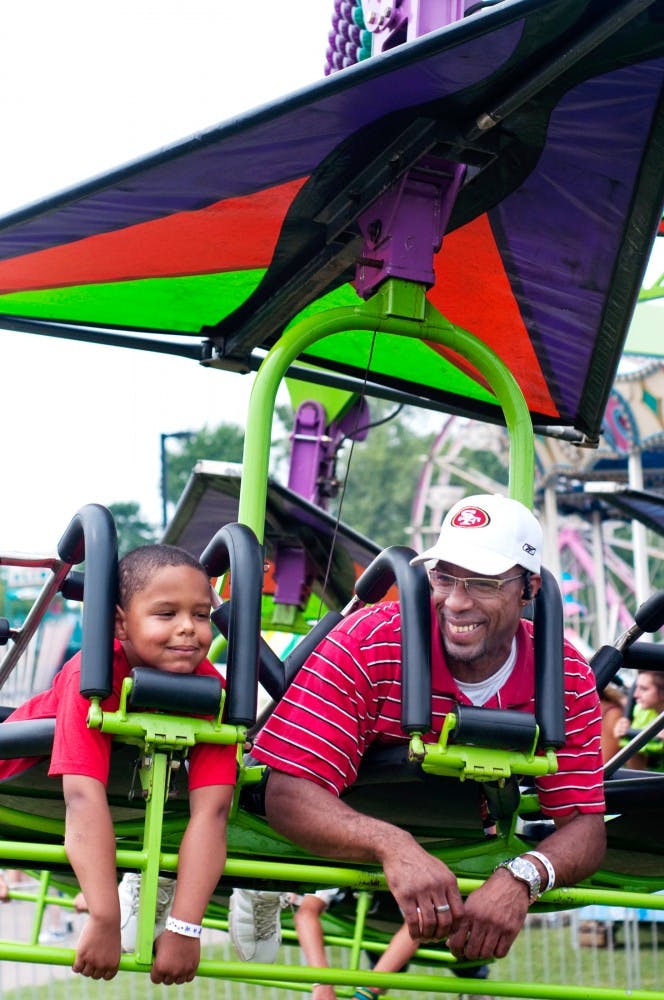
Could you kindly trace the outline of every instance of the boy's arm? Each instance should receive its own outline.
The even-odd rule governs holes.
[[[95,778],[78,775],[63,775],[63,787],[66,809],[65,832],[65,849],[87,903],[90,914],[78,941],[73,971],[97,979],[109,980],[114,977],[118,969],[121,951],[120,940],[120,911],[115,860],[116,845],[114,832],[104,784]]]
[[[176,893],[172,908],[172,918],[200,926],[208,903],[224,869],[226,857],[226,827],[233,791],[232,785],[211,785],[195,789],[189,792],[190,818],[180,847]],[[166,930],[160,935],[155,944],[155,958],[151,972],[151,979],[153,983],[179,984],[193,980],[200,958],[200,937],[192,938]]]

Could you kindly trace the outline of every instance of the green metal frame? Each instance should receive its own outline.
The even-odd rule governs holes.
[[[265,357],[256,376],[250,399],[245,440],[238,520],[252,528],[259,540],[263,540],[272,421],[277,391],[288,368],[303,351],[319,340],[348,330],[362,330],[429,341],[454,349],[474,365],[492,389],[504,415],[510,440],[509,492],[511,496],[532,508],[534,491],[534,441],[530,414],[517,381],[499,357],[479,339],[448,321],[427,301],[424,286],[398,279],[389,279],[369,301],[351,307],[334,309],[305,318],[287,329]]]
[[[533,501],[534,440],[530,415],[516,380],[496,355],[472,335],[448,322],[427,302],[423,286],[390,279],[371,300],[351,308],[335,309],[303,320],[287,330],[265,358],[254,382],[245,439],[244,469],[238,519],[263,538],[272,419],[277,391],[287,369],[302,351],[324,337],[354,329],[375,332],[375,336],[397,336],[422,339],[451,348],[466,358],[489,384],[503,412],[510,439],[509,493],[530,507]],[[366,986],[440,992],[440,980],[427,974],[358,972],[361,950],[384,951],[390,936],[367,929],[367,916],[371,894],[387,889],[381,870],[351,865],[342,866],[308,856],[269,827],[265,820],[239,808],[241,789],[260,779],[262,768],[241,766],[228,829],[228,855],[223,884],[230,886],[247,881],[313,890],[322,886],[350,887],[357,892],[357,909],[351,925],[339,924],[337,933],[326,936],[326,944],[341,944],[349,950],[346,967],[323,969],[204,960],[197,975],[303,989],[314,982],[331,983],[348,995],[360,980]],[[120,969],[145,972],[150,968],[158,873],[177,870],[177,850],[188,817],[165,815],[170,773],[176,759],[199,741],[244,745],[246,729],[221,723],[221,710],[214,721],[127,711],[131,681],[125,681],[118,711],[104,714],[97,699],[91,702],[90,723],[120,741],[137,745],[141,751],[140,786],[145,803],[145,819],[116,822],[118,867],[142,871],[136,953],[121,957]],[[69,868],[62,841],[65,824],[0,805],[0,826],[20,831],[21,841],[0,841],[0,852],[15,864],[43,868],[29,943],[0,941],[0,959],[66,965],[73,963],[74,950],[37,944],[44,906],[60,901],[48,895],[52,868]],[[430,772],[480,780],[506,780],[512,774],[545,774],[556,770],[555,754],[518,753],[452,745],[447,741],[455,720],[451,715],[437,744],[424,746],[418,733],[411,740],[411,754]],[[528,844],[518,833],[516,815],[499,822],[495,839],[451,831],[426,847],[455,871],[463,895],[479,886],[501,860],[527,849]],[[602,904],[664,910],[664,897],[650,894],[664,887],[664,878],[620,876],[601,872],[585,885],[547,892],[535,906],[543,911]],[[444,992],[576,1000],[579,987],[445,978]],[[227,926],[225,904],[214,898],[203,923],[223,930]],[[450,967],[458,963],[441,948],[422,948],[417,958]],[[624,990],[583,987],[586,1000],[623,1000]],[[526,817],[538,808],[535,795],[523,797],[518,814]],[[652,1000],[652,991],[631,990],[634,1000]],[[29,842],[30,833],[53,838],[57,843]],[[12,897],[26,899],[29,894],[12,892]]]

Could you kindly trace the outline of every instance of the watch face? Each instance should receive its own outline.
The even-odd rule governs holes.
[[[516,856],[511,862],[510,866],[515,873],[531,882],[533,871],[533,865],[525,859]]]
[[[509,871],[518,879],[525,882],[529,886],[531,901],[535,899],[539,893],[541,881],[538,870],[534,864],[527,859],[519,857],[515,857],[505,864]]]

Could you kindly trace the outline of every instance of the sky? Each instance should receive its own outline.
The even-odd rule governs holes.
[[[248,110],[321,80],[334,0],[252,0],[252,4],[217,0],[25,0],[0,4],[0,135],[0,216]],[[196,362],[0,330],[0,407],[4,457],[0,510],[0,551],[52,555],[70,520],[84,504],[136,500],[149,522],[161,523],[160,468],[161,435],[232,420],[243,424],[253,377],[202,369]]]
[[[3,140],[0,161],[0,216],[321,79],[334,0],[255,0],[250,4],[216,0],[25,0],[0,4],[0,128]],[[137,501],[145,517],[157,526],[161,522],[160,467],[161,436],[233,420],[243,425],[253,377],[205,370],[192,361],[0,331],[0,351],[3,483],[0,493],[0,551],[51,555],[73,515],[87,502]],[[664,270],[663,252],[648,274],[652,281]]]

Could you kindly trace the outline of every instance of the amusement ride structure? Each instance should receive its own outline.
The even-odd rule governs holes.
[[[562,686],[562,597],[551,570],[535,602],[536,708],[516,734],[502,711],[451,713],[438,742],[431,742],[428,578],[401,546],[381,552],[351,529],[341,532],[320,501],[338,436],[363,432],[363,396],[390,399],[507,429],[508,494],[533,507],[541,449],[573,448],[598,458],[608,423],[624,431],[624,415],[613,414],[612,392],[629,394],[615,376],[664,203],[664,5],[661,0],[432,0],[342,2],[336,4],[328,75],[321,83],[0,220],[0,321],[7,330],[167,353],[227,372],[255,370],[241,470],[198,468],[169,529],[177,543],[191,545],[225,597],[212,619],[227,639],[226,690],[198,692],[186,677],[162,686],[157,671],[138,671],[125,683],[118,711],[107,712],[117,557],[115,527],[108,512],[93,502],[74,514],[52,556],[33,558],[51,572],[22,630],[5,627],[1,684],[55,594],[84,597],[81,691],[90,701],[89,725],[111,734],[118,748],[108,789],[115,820],[118,869],[142,872],[137,951],[121,957],[122,970],[149,971],[158,874],[175,871],[188,801],[168,794],[170,774],[195,742],[244,744],[256,722],[258,683],[277,701],[321,633],[351,608],[378,601],[395,585],[402,607],[403,730],[410,740],[398,763],[370,760],[352,791],[354,805],[388,812],[452,868],[464,895],[483,882],[500,862],[536,843],[543,826],[531,780],[557,770],[556,751],[564,741]],[[205,959],[198,975],[273,983],[356,985],[358,949],[385,946],[387,928],[373,924],[368,899],[387,897],[384,874],[374,867],[313,857],[273,832],[254,804],[264,769],[242,759],[228,836],[228,861],[207,918],[224,921],[231,887],[349,887],[358,895],[346,926],[349,962],[326,970]],[[622,771],[625,754],[605,768],[608,850],[603,867],[582,885],[548,891],[534,906],[540,912],[604,902],[663,910],[662,775]],[[0,753],[40,758],[30,771],[0,785],[0,851],[7,866],[38,868],[73,886],[63,842],[63,802],[45,773],[55,720],[1,725]],[[271,429],[277,389],[286,376],[302,384],[289,486],[278,488],[267,477]],[[634,642],[664,623],[664,596],[652,595],[614,645],[601,644],[593,664],[601,689],[637,648],[658,663],[655,644]],[[273,611],[281,625],[298,625],[311,593],[322,596],[329,611],[283,662],[265,643],[264,559],[274,568]],[[506,983],[493,976],[489,989],[497,995],[576,998],[576,984]],[[69,949],[2,941],[0,959],[72,964]],[[362,972],[365,985],[438,991],[439,980],[427,974]],[[478,785],[492,804],[498,831],[489,841],[473,815]],[[448,968],[465,967],[442,946],[425,949],[427,960]],[[141,796],[127,788],[127,763],[138,759]],[[587,1000],[619,1000],[621,990],[585,988]],[[448,976],[447,993],[480,989]],[[186,533],[194,522],[206,529],[203,543]],[[341,533],[345,542],[339,558],[329,549]]]

